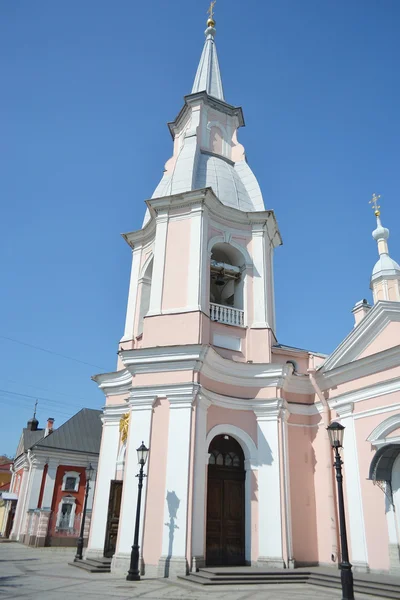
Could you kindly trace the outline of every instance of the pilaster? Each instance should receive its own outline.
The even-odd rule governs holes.
[[[128,299],[124,334],[121,340],[121,342],[127,341],[132,339],[134,335],[134,328],[136,309],[137,304],[138,286],[140,263],[141,258],[142,246],[138,245],[132,250],[132,261],[130,281]]]
[[[258,565],[263,566],[284,568],[282,541],[281,482],[279,452],[279,419],[282,400],[275,399],[254,410],[257,420],[258,458],[259,462],[258,475],[259,543],[259,550]]]
[[[162,295],[164,280],[165,261],[168,224],[168,209],[163,209],[158,212],[156,219],[156,229],[154,253],[154,259],[152,277],[152,282],[150,296],[150,304],[148,316],[160,314],[162,305]]]
[[[355,569],[364,572],[369,570],[362,497],[360,481],[358,454],[355,429],[355,424],[353,414],[354,404],[351,402],[336,408],[336,410],[340,417],[341,424],[345,427],[343,444],[346,499],[348,517],[348,526],[350,537],[351,561]]]
[[[90,535],[88,546],[86,553],[86,558],[98,558],[103,556],[106,530],[111,479],[114,480],[119,441],[120,436],[119,429],[119,422],[123,413],[121,408],[121,413],[107,414],[107,409],[103,416],[103,427],[96,486],[92,515]]]
[[[138,494],[138,480],[136,476],[139,471],[136,449],[143,443],[149,448],[153,406],[155,397],[142,397],[139,401],[135,394],[135,389],[133,389],[129,399],[130,411],[129,431],[125,459],[124,476],[116,552],[112,561],[112,572],[128,573],[129,567],[132,543],[133,545]],[[147,477],[143,478],[142,499],[139,529],[139,538],[140,554],[142,554],[143,524],[146,502]],[[146,475],[151,464],[151,449],[150,447],[149,460],[144,470]]]
[[[167,459],[166,486],[166,497],[164,513],[164,527],[162,545],[162,555],[159,562],[159,575],[166,577],[173,575],[186,575],[188,571],[186,555],[187,551],[187,538],[188,498],[190,454],[192,405],[197,393],[198,385],[193,383],[185,394],[177,392],[168,396],[170,407]]]

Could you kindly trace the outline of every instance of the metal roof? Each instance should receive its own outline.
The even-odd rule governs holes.
[[[393,464],[400,452],[400,444],[388,444],[378,449],[371,462],[369,475],[369,479],[375,481],[391,481]]]
[[[102,411],[93,409],[83,408],[77,413],[52,433],[34,443],[34,447],[40,449],[44,448],[66,450],[85,453],[99,454],[100,446],[102,428],[102,424],[100,418]]]

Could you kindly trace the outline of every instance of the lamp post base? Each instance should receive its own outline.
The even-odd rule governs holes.
[[[136,581],[140,580],[139,561],[139,545],[133,545],[132,548],[131,555],[130,568],[126,577],[126,581]]]
[[[77,547],[77,551],[75,556],[75,560],[79,559],[80,560],[84,559],[83,558],[83,544],[84,542],[83,537],[79,537],[78,540]]]
[[[353,580],[352,565],[348,562],[342,562],[339,566],[341,573],[342,595],[342,600],[354,600],[354,593]]]

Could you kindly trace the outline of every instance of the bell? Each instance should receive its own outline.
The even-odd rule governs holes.
[[[219,273],[218,274],[215,283],[215,284],[219,286],[223,286],[225,283],[224,278],[221,272]]]

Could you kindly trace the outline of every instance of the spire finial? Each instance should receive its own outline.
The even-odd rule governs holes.
[[[214,7],[216,3],[216,0],[211,0],[210,5],[207,11],[207,14],[209,14],[209,17],[207,21],[207,27],[215,27],[214,12]]]
[[[378,202],[381,196],[380,194],[373,193],[372,198],[369,202],[371,204],[374,211],[375,216],[378,217],[380,216],[380,205],[378,205]]]
[[[36,414],[38,402],[38,399],[37,401],[36,399],[34,408],[33,419],[37,418],[36,417]]]

